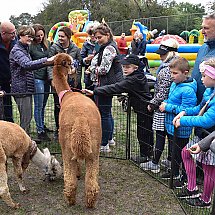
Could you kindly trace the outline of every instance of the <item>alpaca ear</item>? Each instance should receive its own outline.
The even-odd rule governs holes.
[[[56,164],[56,160],[55,156],[52,155],[51,158],[51,165],[54,167]]]
[[[50,152],[48,148],[44,148],[46,149],[43,149],[43,152],[46,157],[51,157],[51,156]]]

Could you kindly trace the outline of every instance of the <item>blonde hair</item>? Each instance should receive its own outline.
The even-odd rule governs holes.
[[[177,42],[178,41],[172,38],[171,38],[169,39],[168,39],[164,41],[160,42],[162,43],[160,44],[168,47],[177,48],[178,50],[179,46],[179,43]],[[166,62],[171,59],[175,56],[179,56],[178,52],[173,51],[169,51],[166,58],[163,62]]]
[[[207,65],[208,65],[215,68],[215,57],[211,58],[207,59],[209,60],[204,61],[204,64]]]

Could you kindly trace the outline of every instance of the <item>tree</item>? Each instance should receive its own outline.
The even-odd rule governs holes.
[[[160,31],[164,29],[169,33],[174,34],[179,34],[185,30],[200,29],[201,20],[202,16],[205,11],[204,7],[200,4],[180,3],[179,4],[174,0],[164,0],[160,1],[156,0],[108,0],[49,0],[44,6],[43,10],[35,16],[34,22],[41,23],[49,30],[55,23],[62,21],[68,21],[68,15],[70,11],[83,9],[87,7],[91,14],[91,20],[101,21],[103,17],[113,30],[115,35],[119,35],[123,31],[128,34],[134,20],[139,21],[148,27],[149,30],[156,28]],[[186,16],[191,13],[193,15]]]
[[[17,27],[18,27],[22,25],[29,25],[33,23],[34,21],[34,17],[29,14],[30,13],[23,13],[21,14],[17,17],[13,15],[9,18],[12,23]]]

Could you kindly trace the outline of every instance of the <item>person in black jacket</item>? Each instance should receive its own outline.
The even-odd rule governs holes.
[[[89,96],[95,95],[104,96],[108,96],[125,92],[128,93],[131,100],[131,105],[136,113],[137,115],[137,137],[139,142],[140,152],[140,156],[134,157],[135,161],[139,163],[147,161],[147,158],[151,156],[151,153],[153,145],[153,141],[152,122],[152,117],[150,112],[148,112],[147,107],[148,102],[152,97],[150,93],[149,88],[146,77],[143,72],[138,69],[139,64],[140,66],[140,61],[137,55],[131,54],[121,60],[121,64],[123,65],[123,71],[124,79],[121,81],[114,84],[107,85],[98,87],[96,87],[93,91],[85,89],[81,90]]]
[[[11,86],[10,88],[11,80],[11,75],[9,61],[9,55],[11,50],[15,44],[17,39],[16,38],[16,31],[15,27],[11,22],[7,21],[3,22],[1,22],[0,29],[0,66],[0,89],[6,92],[6,93],[10,93],[11,91]],[[3,119],[7,121],[14,122],[13,120],[12,105],[11,96],[5,96],[3,99],[4,110],[4,114]]]

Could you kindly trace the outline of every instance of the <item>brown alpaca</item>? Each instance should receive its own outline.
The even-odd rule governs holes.
[[[23,173],[28,166],[31,159],[34,163],[45,171],[45,175],[49,175],[53,180],[53,177],[62,175],[62,171],[58,161],[52,156],[50,154],[48,148],[44,149],[44,154],[40,151],[36,144],[19,125],[13,123],[0,120],[0,196],[5,202],[9,206],[13,208],[17,208],[21,206],[18,203],[14,203],[12,199],[10,194],[9,189],[7,182],[8,179],[7,174],[7,158],[12,158],[12,161],[17,178],[19,187],[22,192],[26,191],[23,181]]]
[[[66,201],[69,205],[74,205],[76,202],[77,178],[80,174],[79,160],[85,160],[86,169],[85,182],[85,188],[86,206],[90,208],[95,207],[96,202],[99,191],[98,179],[99,167],[99,158],[101,139],[102,134],[101,129],[101,120],[99,111],[95,104],[92,100],[78,92],[72,92],[67,82],[67,77],[71,72],[71,68],[72,58],[63,52],[55,57],[53,71],[53,84],[58,94],[61,106],[59,118],[59,140],[62,150],[62,154],[64,166],[64,194]]]

